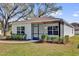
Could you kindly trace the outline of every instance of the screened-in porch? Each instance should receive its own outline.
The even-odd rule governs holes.
[[[48,23],[42,24],[44,23],[38,24],[40,23],[36,24],[32,24],[32,39],[41,39],[41,35],[46,35],[51,36],[56,35],[60,35],[60,28],[59,23]]]

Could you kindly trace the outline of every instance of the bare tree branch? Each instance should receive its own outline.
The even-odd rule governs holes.
[[[14,6],[14,8],[12,8],[9,15],[8,14],[8,19],[11,17],[11,13],[12,14],[17,10],[18,6]]]
[[[10,19],[18,14],[20,14],[27,10],[28,9],[24,9],[24,10],[19,11],[14,14],[11,16],[10,15]]]
[[[18,18],[16,21],[12,21],[15,22],[21,19],[22,18],[23,18],[30,14],[33,10],[31,7],[31,10],[26,14],[24,13],[19,17]]]
[[[1,13],[0,12],[0,17],[1,15],[4,19],[6,17]]]
[[[38,14],[39,12],[38,17],[42,17],[41,16],[51,13],[49,14],[57,12],[58,10],[62,10],[62,7],[60,6],[58,6],[54,3],[45,3],[41,4],[38,10]],[[40,7],[45,6],[42,8]]]
[[[0,17],[1,15],[4,20],[5,16],[5,14],[4,16],[3,11],[1,7],[0,8],[0,12],[1,10],[0,15]]]

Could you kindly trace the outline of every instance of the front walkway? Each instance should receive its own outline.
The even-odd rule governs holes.
[[[6,37],[5,37],[1,35],[0,36],[0,43],[26,43],[37,42],[39,40],[31,40],[27,41],[17,40],[5,40]]]
[[[37,42],[37,40],[33,40],[27,41],[21,41],[9,40],[0,40],[0,43],[26,43]]]

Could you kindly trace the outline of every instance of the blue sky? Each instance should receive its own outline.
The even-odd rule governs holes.
[[[58,11],[56,14],[56,15],[51,14],[54,16],[60,18],[62,18],[66,21],[70,23],[74,22],[78,22],[79,24],[79,3],[57,3],[57,5],[62,6],[62,10]],[[35,15],[38,15],[38,10],[37,9],[39,8],[39,4],[35,4],[35,12],[34,10]],[[43,7],[45,6],[43,5],[44,6],[40,9],[45,9]]]
[[[68,22],[71,22],[69,23],[74,22],[78,22],[79,24],[79,3],[62,3],[58,4],[58,5],[62,6],[62,10],[61,11],[57,13],[56,17],[58,17],[62,18]]]

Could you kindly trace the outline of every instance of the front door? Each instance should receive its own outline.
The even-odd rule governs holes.
[[[39,24],[32,24],[32,36],[33,40],[39,40]]]

